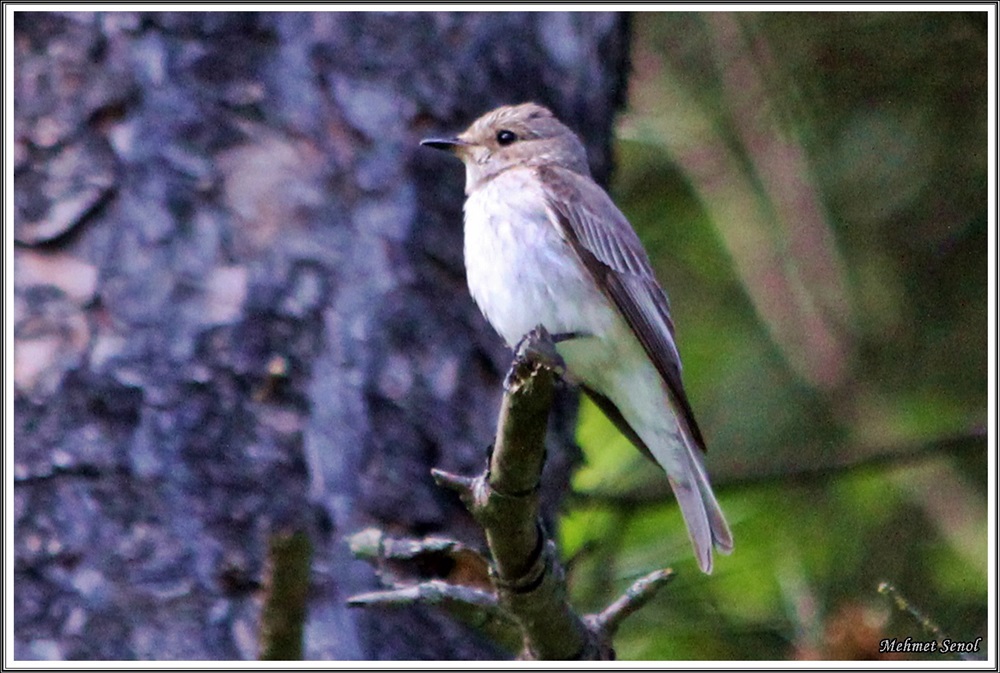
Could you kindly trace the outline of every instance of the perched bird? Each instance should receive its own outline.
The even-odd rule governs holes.
[[[484,115],[456,138],[423,140],[422,145],[449,151],[462,160],[466,168],[464,246],[467,281],[472,297],[495,330],[513,347],[539,324],[551,334],[571,380],[576,381],[633,444],[663,467],[682,511],[700,569],[711,573],[713,546],[726,554],[732,550],[732,536],[709,482],[702,458],[705,444],[682,386],[681,368],[667,296],[655,278],[647,255],[627,219],[590,175],[585,149],[580,139],[545,107],[529,103],[498,108]]]

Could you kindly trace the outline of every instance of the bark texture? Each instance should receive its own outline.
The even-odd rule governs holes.
[[[439,532],[481,546],[480,533],[455,497],[433,485],[430,467],[473,474],[485,463],[510,355],[477,312],[466,290],[461,255],[462,168],[416,145],[422,136],[460,129],[491,106],[532,100],[545,104],[585,138],[597,177],[607,177],[612,114],[622,101],[627,41],[625,20],[614,14],[27,13],[15,15],[15,454],[15,657],[19,659],[237,659],[257,657],[268,544],[277,537],[305,531],[313,548],[303,656],[312,659],[496,658],[493,645],[432,608],[351,611],[344,599],[377,587],[372,569],[349,553],[346,538],[370,525],[412,536]],[[544,502],[550,513],[564,488],[572,459],[575,400],[562,394],[551,420]]]

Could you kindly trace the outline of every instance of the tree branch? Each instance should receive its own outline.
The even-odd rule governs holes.
[[[297,531],[292,533],[279,533],[272,536],[269,543],[267,577],[265,584],[265,599],[261,614],[260,660],[301,660],[303,652],[303,631],[305,622],[312,550],[311,541],[305,532]]]
[[[505,382],[505,393],[498,421],[496,440],[487,471],[473,479],[438,470],[431,471],[438,484],[457,492],[478,523],[483,527],[492,559],[489,571],[493,594],[434,581],[353,597],[350,605],[395,605],[426,601],[453,607],[461,603],[491,615],[488,621],[510,621],[519,627],[523,648],[520,657],[528,659],[565,660],[614,658],[611,639],[621,622],[647,602],[672,576],[672,570],[659,570],[636,582],[626,593],[600,614],[580,617],[568,603],[565,575],[553,541],[545,537],[539,511],[539,482],[545,458],[545,433],[555,385],[564,368],[550,337],[541,326],[523,339]],[[370,558],[392,558],[382,544],[372,546],[372,533],[367,532],[366,554],[354,549],[357,555]],[[440,541],[417,541],[395,547],[417,549],[451,547]],[[496,618],[496,609],[505,618]]]
[[[573,611],[567,601],[564,575],[553,543],[544,539],[539,512],[538,488],[545,457],[544,438],[555,385],[561,364],[550,339],[544,330],[536,330],[522,342],[505,382],[506,389],[498,421],[496,439],[487,472],[470,483],[440,470],[432,471],[439,484],[451,487],[461,484],[459,492],[474,518],[483,526],[493,561],[492,576],[500,604],[522,627],[524,638],[524,657],[535,659],[564,659],[596,658],[597,649],[582,618]]]
[[[976,452],[985,453],[987,446],[986,428],[976,426],[960,434],[931,439],[919,444],[853,447],[850,453],[841,453],[805,464],[799,464],[788,461],[781,463],[773,462],[751,471],[743,467],[716,466],[713,470],[712,481],[716,490],[733,489],[775,482],[807,484],[826,481],[840,475],[862,470],[904,466],[947,456],[968,456]],[[611,491],[598,489],[571,493],[571,500],[599,503],[627,509],[660,504],[674,499],[668,485],[656,480],[650,480],[625,491]],[[808,456],[818,452],[803,451]]]

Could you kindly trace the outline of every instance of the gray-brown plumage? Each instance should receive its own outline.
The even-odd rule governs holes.
[[[481,117],[456,138],[424,141],[425,145],[454,152],[466,165],[465,254],[469,290],[488,320],[512,347],[539,323],[551,333],[577,335],[556,345],[573,377],[632,442],[664,468],[682,511],[700,568],[711,573],[713,547],[727,553],[732,549],[732,536],[710,486],[701,455],[706,445],[683,388],[680,360],[667,297],[655,278],[649,260],[635,232],[607,194],[591,178],[582,142],[544,107],[530,104],[501,107]]]

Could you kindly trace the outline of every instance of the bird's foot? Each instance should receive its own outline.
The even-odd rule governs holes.
[[[573,337],[565,334],[551,335],[544,326],[539,325],[522,337],[514,349],[515,355],[514,360],[504,380],[504,390],[510,390],[516,380],[520,378],[525,367],[532,365],[541,365],[553,370],[560,378],[565,374],[566,368],[565,362],[556,349],[556,343]]]

